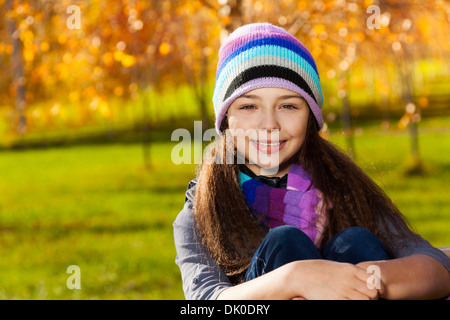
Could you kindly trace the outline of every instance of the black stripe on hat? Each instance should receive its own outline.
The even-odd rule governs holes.
[[[271,77],[279,78],[287,80],[295,84],[305,91],[317,104],[317,102],[314,95],[311,89],[303,78],[299,74],[292,70],[288,68],[274,65],[263,65],[261,66],[252,67],[244,71],[237,76],[232,82],[229,86],[224,97],[223,101],[230,97],[234,91],[244,84],[252,80],[260,78]]]

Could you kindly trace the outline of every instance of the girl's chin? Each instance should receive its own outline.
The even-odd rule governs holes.
[[[279,174],[280,170],[280,166],[278,161],[273,163],[269,163],[263,162],[264,163],[258,162],[256,163],[248,161],[246,164],[251,170],[259,175],[270,176]]]
[[[280,157],[280,152],[270,153],[271,154],[252,149],[250,149],[249,155],[248,159],[250,159],[251,163],[257,165],[262,168],[266,168],[268,169],[272,167],[278,167],[280,163],[281,158]]]
[[[278,175],[280,171],[278,166],[274,167],[260,167],[256,165],[255,166],[257,167],[251,167],[250,169],[258,176],[273,176]]]
[[[278,156],[278,152],[275,157],[275,154],[268,157],[261,156],[259,157],[252,157],[246,158],[245,164],[254,172],[261,172],[257,175],[263,175],[267,176],[278,175],[282,171],[287,173],[289,168],[293,161],[286,161],[286,157],[280,158]]]

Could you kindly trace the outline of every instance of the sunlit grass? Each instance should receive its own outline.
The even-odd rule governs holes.
[[[2,175],[0,190],[3,196],[0,202],[1,213],[0,262],[0,298],[78,298],[82,299],[99,298],[182,298],[178,267],[174,264],[175,252],[173,244],[172,223],[183,204],[187,183],[193,174],[187,167],[171,165],[170,158],[171,144],[153,144],[152,151],[155,155],[152,159],[152,168],[146,171],[142,164],[142,151],[140,145],[117,145],[78,147],[59,149],[0,153],[0,168]],[[66,288],[66,269],[71,263],[81,267],[82,289],[78,294]]]
[[[436,246],[445,246],[450,244],[450,197],[450,187],[448,183],[450,175],[450,132],[446,126],[447,118],[442,118],[440,122],[433,119],[425,121],[419,128],[419,150],[425,173],[419,176],[410,176],[406,174],[407,170],[411,165],[410,150],[410,140],[406,131],[399,131],[392,134],[383,133],[378,126],[365,128],[362,135],[355,137],[356,161],[386,192],[395,202],[414,227],[416,231]],[[342,137],[336,137],[331,139],[344,148],[346,144]]]

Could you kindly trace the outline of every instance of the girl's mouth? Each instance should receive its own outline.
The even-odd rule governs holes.
[[[260,151],[270,154],[271,153],[279,152],[285,145],[287,141],[288,140],[282,140],[274,141],[268,140],[264,141],[254,140],[250,140],[257,150]]]

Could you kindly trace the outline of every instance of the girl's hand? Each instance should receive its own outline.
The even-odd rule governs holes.
[[[372,274],[366,272],[366,270],[353,264],[343,263],[325,260],[305,260],[294,262],[290,264],[290,272],[289,276],[290,282],[290,288],[292,291],[292,298],[296,298],[301,297],[307,300],[321,299],[333,299],[338,300],[349,299],[353,300],[360,299],[378,299],[378,289],[368,289],[367,280]]]
[[[371,273],[371,270],[368,268],[374,266],[380,267],[376,261],[365,261],[367,262],[362,262],[355,265],[367,272],[368,277],[367,279],[369,283],[373,286],[375,282],[376,285],[380,285],[376,288],[378,292],[378,298],[383,297],[386,291],[385,285],[382,280],[381,273],[381,269],[378,275],[375,273]],[[376,282],[372,280],[376,280],[372,277],[377,277]]]

